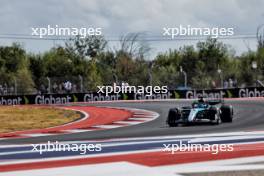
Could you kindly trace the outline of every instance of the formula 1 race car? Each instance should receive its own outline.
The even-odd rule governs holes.
[[[223,100],[218,100],[204,101],[202,98],[197,101],[192,103],[192,106],[177,108],[173,108],[169,110],[168,118],[167,119],[167,123],[170,127],[174,127],[179,125],[180,124],[191,124],[206,123],[215,124],[217,125],[223,122],[232,122],[233,120],[233,114],[234,116],[233,107],[230,105],[224,104]]]

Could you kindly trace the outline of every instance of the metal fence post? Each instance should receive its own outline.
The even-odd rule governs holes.
[[[83,78],[80,74],[79,76],[80,82],[80,90],[82,94],[83,91]]]
[[[51,91],[51,82],[49,77],[46,77],[46,78],[48,81],[48,92],[50,95]]]
[[[183,69],[181,65],[180,67],[180,71],[184,76],[184,87],[187,88],[187,80],[188,82],[187,78],[187,74]]]
[[[17,95],[17,81],[15,77],[14,80],[14,89],[15,93],[14,91],[15,95]]]

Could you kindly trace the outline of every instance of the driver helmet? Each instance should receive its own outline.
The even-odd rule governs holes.
[[[198,102],[200,103],[204,103],[205,102],[203,96],[198,96]]]

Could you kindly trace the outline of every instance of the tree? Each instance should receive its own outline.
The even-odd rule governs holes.
[[[0,63],[1,69],[7,72],[12,73],[16,72],[17,70],[27,66],[26,53],[27,52],[23,49],[22,49],[21,45],[17,44],[18,43],[13,43],[12,46],[2,47],[0,47]]]
[[[166,85],[170,87],[168,88],[174,89],[180,86],[184,82],[181,82],[181,78],[179,74],[181,60],[181,56],[179,51],[175,50],[168,50],[170,51],[163,53],[165,54],[160,53],[155,59],[154,61],[153,72],[153,81],[155,85],[161,85],[159,86]]]
[[[85,86],[88,91],[95,91],[97,90],[97,86],[102,85],[102,81],[101,76],[99,73],[97,66],[94,60],[90,60],[92,61],[89,61],[88,65],[87,70],[88,71],[86,76],[85,77]]]
[[[73,76],[74,68],[75,70],[74,65],[72,61],[72,58],[67,55],[66,50],[61,47],[57,47],[59,48],[54,48],[43,55],[43,65],[46,69],[47,67],[45,77],[62,77]]]
[[[0,72],[1,78],[0,82],[1,85],[6,84],[9,88],[17,86],[18,92],[19,93],[32,93],[34,90],[34,82],[33,82],[31,73],[29,70],[29,60],[26,54],[26,52],[22,47],[22,46],[16,43],[15,43],[11,45],[13,46],[1,47],[0,48]]]
[[[32,77],[34,81],[38,88],[40,86],[41,82],[41,78],[44,78],[47,74],[47,68],[46,66],[43,58],[40,54],[36,55],[32,54],[30,54],[28,55],[29,61],[29,69],[32,75]]]
[[[264,24],[263,24],[259,26],[258,25],[257,32],[257,36],[258,46],[258,50],[263,49],[264,47]]]
[[[227,45],[223,44],[222,42],[218,42],[217,39],[209,38],[204,42],[198,42],[197,45],[199,55],[199,59],[206,63],[205,71],[209,74],[215,74],[218,68],[218,66],[225,62],[228,56],[228,49]]]
[[[148,43],[145,42],[143,33],[130,33],[126,35],[125,35],[120,38],[120,48],[116,53],[120,54],[121,55],[126,55],[129,57],[136,59],[142,59],[146,58],[149,53],[151,49],[148,44]]]
[[[107,43],[103,36],[98,36],[92,35],[94,36],[89,36],[85,38],[81,38],[80,36],[76,36],[75,38],[71,38],[70,40],[65,43],[65,48],[69,55],[71,55],[75,54],[81,58],[83,59],[86,58],[95,58],[95,56],[104,50],[107,44]]]
[[[97,62],[96,62],[98,70],[102,78],[102,82],[107,85],[111,84],[114,82],[118,82],[117,73],[117,68],[116,70],[117,64],[117,59],[114,53],[110,51],[108,51],[106,52],[100,53],[97,57]]]
[[[19,94],[32,94],[36,93],[35,84],[31,76],[31,75],[30,71],[26,68],[25,68],[18,70],[15,75],[16,77],[18,87],[17,88]]]
[[[134,85],[139,85],[147,82],[148,73],[147,69],[148,67],[146,59],[149,53],[150,49],[149,45],[144,41],[143,34],[141,33],[130,33],[126,35],[125,35],[120,38],[119,44],[120,44],[119,48],[114,48],[114,73],[117,77],[119,81],[124,81]]]

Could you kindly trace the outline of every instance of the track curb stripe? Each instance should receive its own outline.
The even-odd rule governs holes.
[[[57,107],[67,109],[78,111],[84,114],[84,118],[81,119],[75,122],[71,122],[71,123],[59,126],[42,129],[30,130],[20,131],[0,134],[0,140],[12,139],[19,138],[25,138],[45,136],[52,135],[66,134],[71,133],[86,132],[100,130],[104,130],[116,128],[129,126],[147,122],[155,119],[160,115],[155,112],[146,110],[138,109],[114,107],[101,107],[79,106],[73,106],[69,107]],[[137,115],[140,114],[140,117]]]

